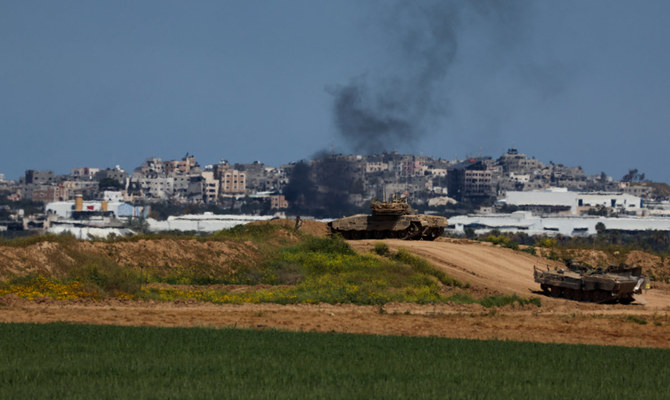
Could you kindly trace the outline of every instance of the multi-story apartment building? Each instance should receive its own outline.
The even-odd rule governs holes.
[[[118,164],[113,168],[107,168],[103,170],[98,171],[95,175],[94,179],[99,181],[106,178],[113,179],[120,183],[124,188],[128,186],[129,180],[129,176]]]
[[[246,192],[246,176],[245,172],[240,171],[232,169],[228,169],[222,173],[220,182],[221,184],[220,189],[222,194],[240,194]]]
[[[174,178],[170,177],[163,177],[151,178],[141,177],[139,180],[139,186],[143,197],[166,200],[174,194]]]
[[[494,193],[492,187],[492,173],[488,170],[466,170],[464,178],[464,197],[481,197],[492,196]]]
[[[29,184],[25,186],[24,193],[24,198],[31,199],[32,201],[36,201],[46,203],[50,202],[67,200],[69,195],[68,189],[61,185],[52,185]]]
[[[214,172],[210,170],[206,170],[199,175],[192,175],[190,178],[189,184],[186,196],[189,201],[196,203],[216,203],[220,194],[220,181],[214,177]]]
[[[92,199],[96,197],[99,190],[99,182],[90,180],[69,180],[62,182],[62,186],[68,191],[68,196],[63,200],[70,200],[74,199],[75,194],[82,194],[85,199]]]
[[[71,178],[77,180],[92,180],[95,176],[100,170],[99,168],[78,167],[71,170]]]
[[[226,161],[222,161],[221,163],[214,166],[213,169],[213,178],[219,181],[219,192],[221,196],[236,194],[242,194],[246,192],[246,173],[232,168]]]
[[[146,160],[138,169],[142,176],[147,177],[156,177],[163,176],[165,172],[164,166],[163,162],[161,158],[151,157],[153,158],[147,158]]]
[[[174,191],[173,193],[175,198],[180,199],[184,199],[188,198],[188,190],[190,183],[191,179],[194,177],[200,176],[200,174],[182,174],[173,176],[174,184]]]
[[[253,192],[256,191],[268,191],[273,189],[270,183],[271,179],[268,173],[269,168],[259,161],[247,164],[235,164],[233,169],[245,173],[245,189]]]
[[[478,157],[466,160],[460,163],[450,166],[447,176],[447,184],[449,196],[460,201],[470,198],[470,199],[490,197],[495,196],[492,180],[493,174],[489,169],[490,157]]]
[[[271,205],[271,209],[284,209],[288,208],[289,205],[287,201],[283,195],[273,195],[271,196],[270,197]]]
[[[533,158],[529,158],[524,154],[518,153],[517,149],[509,149],[507,153],[502,155],[497,161],[498,165],[502,165],[504,173],[514,172],[521,173],[525,173],[544,168],[544,164],[538,160]]]
[[[42,171],[38,170],[25,170],[25,178],[24,183],[27,185],[33,184],[37,185],[41,185],[50,184],[54,182],[54,172],[50,170],[46,170]]]
[[[203,193],[203,198],[206,203],[213,203],[217,202],[220,192],[220,181],[214,177],[214,171],[202,171],[202,177],[204,178]]]
[[[167,161],[163,162],[164,171],[166,175],[181,175],[190,173],[192,169],[197,168],[197,163],[194,156],[189,156],[188,153],[185,157],[180,160],[175,160]]]
[[[368,174],[381,172],[388,171],[389,169],[389,164],[385,162],[379,161],[374,161],[372,162],[366,162],[365,167],[365,172]]]

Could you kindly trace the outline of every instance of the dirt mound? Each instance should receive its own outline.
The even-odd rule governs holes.
[[[323,237],[328,236],[329,232],[327,224],[323,222],[303,219],[299,230],[304,233],[319,237]],[[254,222],[253,224],[270,224],[283,226],[289,228],[296,228],[296,221],[293,219],[274,219],[276,220]]]
[[[670,275],[670,258],[665,257],[665,258],[639,251],[632,251],[627,254],[625,263],[631,265],[638,265],[642,267],[644,272],[652,277],[653,280],[664,282],[668,282]]]
[[[261,257],[255,244],[251,242],[221,241],[200,241],[193,239],[153,239],[147,240],[111,242],[89,242],[85,241],[62,244],[63,243],[43,242],[23,247],[0,246],[0,281],[15,275],[23,276],[32,273],[41,273],[47,275],[62,273],[72,268],[86,264],[105,265],[105,263],[113,263],[134,267],[148,267],[160,269],[197,267],[204,270],[228,271],[238,265],[247,264]]]
[[[632,251],[627,254],[626,258],[625,263],[629,265],[635,265],[640,266],[646,269],[649,268],[654,268],[662,265],[663,261],[661,257],[640,251]]]

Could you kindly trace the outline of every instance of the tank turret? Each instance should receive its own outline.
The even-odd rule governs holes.
[[[375,199],[371,201],[370,206],[371,211],[373,215],[387,215],[394,216],[409,215],[414,213],[414,212],[405,199],[396,198],[392,201],[380,201]]]

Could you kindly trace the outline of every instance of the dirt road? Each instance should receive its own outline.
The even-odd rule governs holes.
[[[608,305],[597,305],[547,297],[542,295],[537,284],[533,278],[533,267],[544,268],[548,266],[563,266],[561,263],[538,257],[522,252],[495,246],[485,243],[441,238],[433,242],[420,241],[386,240],[385,243],[393,250],[405,248],[418,255],[425,258],[451,276],[462,282],[467,282],[477,291],[490,294],[501,293],[510,294],[514,293],[525,297],[533,295],[541,296],[542,302],[569,306],[578,310],[582,308],[600,312],[611,312],[612,307]],[[644,311],[639,307],[631,309],[647,313],[670,311],[670,292],[665,288],[657,288],[636,296],[636,305],[644,305]],[[373,240],[349,241],[357,251],[371,251],[377,241]],[[619,308],[617,312],[626,312],[629,308]]]

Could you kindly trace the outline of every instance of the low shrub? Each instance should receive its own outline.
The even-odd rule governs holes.
[[[140,290],[142,283],[142,278],[140,271],[128,267],[124,267],[105,259],[102,259],[98,262],[88,262],[72,270],[67,274],[66,281],[76,281],[87,287],[107,295],[114,296],[136,295]]]
[[[630,315],[626,317],[626,321],[634,323],[641,325],[645,325],[649,322],[643,317],[632,315]]]
[[[530,246],[523,249],[522,250],[522,251],[532,255],[535,256],[537,256],[537,252],[534,246]]]
[[[325,237],[308,236],[295,248],[298,251],[319,253],[333,255],[331,254],[350,255],[356,254],[355,252],[345,240],[341,236]]]
[[[492,243],[496,245],[500,245],[501,247],[508,248],[515,250],[519,250],[519,245],[514,240],[507,236],[501,234],[497,235],[492,234],[487,236],[484,240]]]
[[[388,257],[390,255],[390,251],[386,243],[382,242],[376,242],[374,246],[374,252],[379,255],[382,256]]]

